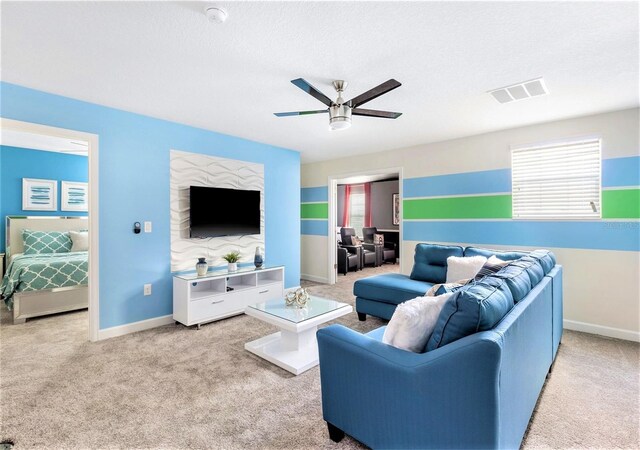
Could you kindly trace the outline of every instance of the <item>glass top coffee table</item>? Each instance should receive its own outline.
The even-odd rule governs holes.
[[[286,306],[284,298],[262,302],[249,306],[244,310],[246,314],[278,327],[280,331],[245,344],[245,349],[296,375],[300,374],[318,364],[318,350],[316,336],[317,326],[349,313],[353,310],[350,305],[332,300],[311,296],[305,307]]]

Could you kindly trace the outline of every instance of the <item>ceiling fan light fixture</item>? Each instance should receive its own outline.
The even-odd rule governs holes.
[[[330,122],[330,130],[343,130],[349,128],[351,125],[351,120],[352,112],[350,107],[346,105],[340,104],[342,105],[334,105],[329,108]]]
[[[338,117],[339,118],[330,119],[330,129],[331,131],[342,130],[349,128],[351,125],[351,120],[350,118]]]

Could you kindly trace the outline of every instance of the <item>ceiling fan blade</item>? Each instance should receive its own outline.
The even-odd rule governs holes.
[[[403,113],[376,110],[357,108],[352,108],[352,115],[356,115],[363,116],[384,118],[395,119],[401,116]]]
[[[305,80],[301,78],[296,79],[290,81],[295,85],[320,101],[327,106],[330,107],[333,103],[331,99],[322,93],[320,91]]]
[[[304,111],[288,112],[274,113],[274,115],[279,117],[294,116],[309,115],[313,114],[326,113],[329,111],[327,110],[314,110],[310,111]]]
[[[401,83],[394,79],[391,79],[350,100],[348,103],[352,108],[356,108],[361,105],[374,99],[396,88],[401,86]]]

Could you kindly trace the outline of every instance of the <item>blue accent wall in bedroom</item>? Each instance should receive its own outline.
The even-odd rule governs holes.
[[[3,82],[0,86],[1,117],[92,133],[99,136],[100,315],[100,329],[172,314],[172,278],[170,266],[169,149],[200,153],[264,164],[265,182],[265,260],[268,265],[286,265],[286,287],[299,286],[300,272],[300,156],[298,152],[209,131],[42,92]],[[153,221],[153,233],[134,234],[131,227],[135,221]],[[143,296],[144,283],[153,283],[153,295]]]
[[[86,216],[85,212],[77,212],[61,211],[61,186],[60,181],[67,181],[88,182],[88,157],[6,146],[0,146],[0,253],[5,251],[5,218],[7,215]],[[58,211],[26,211],[22,209],[22,178],[32,178],[58,180]]]

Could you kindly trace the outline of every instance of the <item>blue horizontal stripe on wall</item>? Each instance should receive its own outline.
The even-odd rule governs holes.
[[[403,187],[404,198],[459,195],[511,192],[511,169],[498,169],[494,170],[482,171],[413,178],[408,178],[404,180]]]
[[[309,235],[328,236],[328,220],[301,220],[301,234],[305,235]]]
[[[301,203],[310,202],[328,202],[328,187],[326,186],[319,187],[301,188]]]
[[[603,159],[602,164],[602,187],[612,187],[635,186],[640,185],[640,156],[627,157]]]
[[[640,222],[622,222],[612,221],[576,222],[510,221],[404,221],[404,240],[430,242],[471,242],[476,244],[525,246],[594,249],[607,250],[640,251]]]

